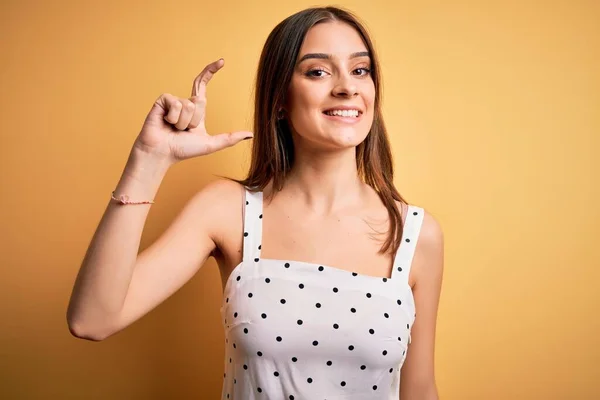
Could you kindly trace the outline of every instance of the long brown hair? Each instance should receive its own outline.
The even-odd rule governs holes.
[[[288,17],[277,25],[269,35],[261,53],[256,79],[254,120],[251,164],[246,178],[242,180],[227,178],[239,183],[252,191],[262,191],[273,179],[273,190],[280,191],[287,175],[294,163],[294,145],[290,129],[286,119],[278,119],[278,110],[283,107],[302,43],[309,29],[317,24],[332,21],[339,21],[349,24],[359,33],[368,49],[371,59],[371,75],[375,85],[374,118],[372,126],[365,140],[356,147],[356,159],[359,176],[364,182],[374,188],[387,209],[390,219],[390,225],[387,238],[379,252],[397,251],[402,237],[402,218],[395,201],[406,203],[393,184],[393,161],[389,142],[381,111],[381,78],[378,60],[373,44],[365,28],[350,11],[334,7],[319,7],[306,9]]]

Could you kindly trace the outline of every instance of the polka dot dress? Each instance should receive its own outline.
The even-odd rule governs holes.
[[[226,345],[222,399],[250,400],[257,399],[315,400],[328,399],[399,399],[400,371],[407,354],[411,328],[416,316],[413,295],[407,280],[423,218],[423,209],[409,205],[401,244],[395,257],[391,279],[355,273],[325,265],[287,260],[261,259],[263,193],[246,190],[244,225],[243,260],[232,272],[226,283],[221,310]]]

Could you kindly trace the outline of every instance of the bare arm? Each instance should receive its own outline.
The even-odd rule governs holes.
[[[123,329],[150,311],[184,285],[204,263],[216,246],[213,239],[219,216],[224,212],[218,208],[227,192],[239,195],[239,188],[234,187],[235,183],[222,180],[210,184],[191,198],[177,217],[160,238],[138,255],[140,242],[150,205],[120,205],[115,202],[109,204],[95,233],[82,264],[74,286],[67,313],[69,329],[77,337],[92,340],[102,340]],[[141,154],[132,152],[122,177],[116,189],[116,194],[128,194],[132,200],[153,199],[168,168]]]
[[[207,186],[190,200],[170,227],[155,243],[138,255],[142,233],[151,205],[121,205],[111,200],[92,239],[77,276],[67,311],[68,326],[73,335],[90,340],[101,340],[121,330],[150,311],[190,279],[214,249],[219,217],[225,212],[222,200],[232,186],[239,193],[235,183],[225,180]],[[252,137],[252,132],[242,131],[210,135],[205,130],[206,85],[217,71],[223,67],[225,61],[221,59],[206,66],[194,80],[191,97],[187,99],[164,93],[154,103],[134,144],[122,176],[115,191],[117,196],[126,195],[134,201],[150,200],[154,198],[169,167],[176,162],[212,153]]]
[[[400,398],[408,400],[435,400],[439,399],[434,376],[434,349],[437,314],[443,275],[443,233],[437,221],[426,212],[412,267],[415,274],[415,281],[414,294],[417,317],[412,328],[411,342],[406,361],[401,371],[401,383]]]

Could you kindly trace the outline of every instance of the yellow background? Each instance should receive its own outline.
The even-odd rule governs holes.
[[[437,336],[436,373],[440,399],[600,399],[600,389],[599,191],[600,110],[600,1],[397,1],[373,0],[342,2],[366,21],[380,53],[384,77],[384,113],[392,140],[399,190],[410,202],[427,208],[442,223],[446,240],[446,265]],[[223,371],[223,334],[219,314],[221,288],[218,269],[212,259],[173,297],[123,332],[99,344],[76,339],[68,333],[65,314],[74,277],[148,110],[162,92],[188,97],[194,76],[208,63],[224,56],[226,64],[209,85],[208,129],[213,132],[251,128],[253,80],[261,47],[271,29],[283,18],[313,4],[307,1],[13,1],[0,4],[0,86],[1,162],[0,399],[218,399]],[[176,165],[166,176],[150,213],[142,241],[143,248],[159,236],[190,196],[218,174],[241,177],[249,161],[248,141],[222,152]]]

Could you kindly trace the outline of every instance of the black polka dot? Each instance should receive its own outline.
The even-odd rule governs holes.
[[[276,340],[279,342],[281,342],[282,341],[282,337],[278,336],[277,336]]]
[[[389,314],[388,313],[384,313],[384,317],[387,318],[389,318]]]
[[[382,353],[384,356],[387,355],[388,351],[387,353],[387,350],[384,350]]]
[[[361,367],[361,370],[365,370],[366,368],[366,366],[365,365],[361,365],[360,369]]]
[[[347,348],[351,351],[355,350],[354,349],[354,346],[352,345],[351,345]]]
[[[252,293],[248,293],[248,297],[251,298],[253,297],[253,294]]]
[[[304,288],[304,284],[300,283],[299,286],[300,289],[303,289]]]
[[[270,278],[265,278],[265,282],[268,283],[270,283]]]
[[[241,278],[241,276],[238,276],[236,279],[238,282]]]
[[[317,342],[316,340],[312,342],[313,346],[317,346],[318,344],[318,340]]]
[[[356,312],[356,309],[355,308],[351,308],[351,312],[354,313]]]
[[[267,318],[267,315],[264,313],[262,313],[261,316],[263,319]]]
[[[289,268],[290,266],[290,264],[289,263],[285,263],[284,266],[285,268]]]
[[[250,204],[248,203],[250,202],[246,201],[246,205]]]
[[[262,391],[263,390],[259,387],[258,386],[257,390],[260,394]]]
[[[373,388],[373,390],[377,390],[377,385],[374,385]]]
[[[290,395],[289,398],[289,400],[294,400],[294,396],[292,395]]]
[[[371,298],[372,297],[371,293],[367,293],[366,296],[367,298]]]
[[[406,242],[410,242],[410,239],[408,238],[405,239]]]
[[[234,314],[234,318],[237,318],[238,314],[236,311]]]
[[[383,279],[383,282],[387,282],[387,278],[385,276]]]
[[[400,299],[398,299],[397,302],[398,305],[401,305],[402,303]]]
[[[294,362],[297,362],[297,358],[296,357],[292,357],[292,359],[290,359]]]
[[[244,328],[244,333],[247,334],[248,334],[248,328]]]
[[[323,271],[324,269],[324,267],[323,266],[319,266],[318,269],[319,271]]]
[[[321,308],[321,304],[320,303],[316,303],[316,307],[319,308]]]
[[[281,304],[285,304],[286,302],[286,300],[284,299],[282,299],[280,300]]]
[[[418,215],[418,212],[415,211],[414,213],[413,211],[413,215],[416,215],[414,216]]]
[[[398,337],[398,341],[401,341],[401,337]]]
[[[254,261],[257,262],[259,261],[259,258],[255,258]]]
[[[309,377],[307,380],[308,383],[312,383],[313,382],[312,378]]]
[[[409,324],[407,324],[407,329],[410,329]]]
[[[336,322],[334,325],[333,323],[333,328],[336,329],[340,328],[339,327],[339,326]]]
[[[333,290],[334,293],[337,293],[338,292],[338,288],[334,287]]]
[[[402,271],[402,267],[398,267],[397,271],[398,270],[400,273]]]
[[[258,250],[261,250],[261,245],[259,245],[258,248]]]
[[[275,378],[276,377],[280,376],[279,375],[279,374],[276,370],[274,373]]]
[[[260,358],[263,354],[261,351],[258,351],[257,354]]]
[[[353,277],[354,276],[355,276],[359,275],[355,272],[352,272]]]
[[[263,215],[261,213],[259,216],[259,219],[262,219]]]
[[[248,367],[245,363],[243,366],[244,370],[247,370],[248,368]]]
[[[393,368],[390,368],[389,371],[389,373],[392,373],[393,372]]]
[[[303,321],[299,319],[297,322],[298,325],[302,325],[303,323]]]
[[[344,382],[343,380],[341,383],[341,386],[345,386],[346,384],[345,380]]]
[[[233,348],[236,349],[236,345],[237,344],[233,343]]]
[[[229,298],[227,298],[226,301],[227,304],[229,302]]]
[[[374,329],[369,329],[369,333],[372,334],[376,333],[375,332]]]
[[[330,366],[332,365],[332,361],[327,361],[327,365]]]
[[[247,237],[249,235],[248,232],[244,232],[244,237]]]

